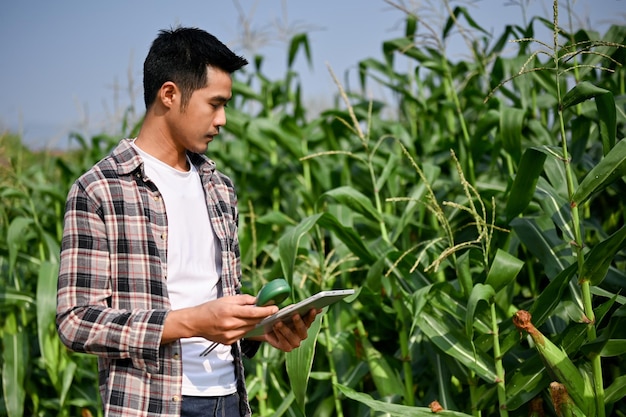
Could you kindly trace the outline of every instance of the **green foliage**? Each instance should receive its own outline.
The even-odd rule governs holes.
[[[370,58],[358,63],[360,88],[346,90],[337,79],[338,104],[313,117],[308,115],[297,76],[290,67],[301,52],[310,62],[310,46],[306,34],[297,35],[289,46],[286,78],[274,81],[262,73],[262,57],[256,57],[254,70],[236,80],[223,139],[211,144],[210,156],[237,184],[241,212],[240,237],[246,290],[253,294],[274,277],[285,276],[298,299],[323,289],[356,288],[356,297],[329,307],[300,351],[285,355],[265,345],[247,365],[249,393],[256,413],[263,416],[324,416],[425,415],[441,405],[441,415],[529,415],[540,404],[543,415],[558,415],[550,393],[558,387],[584,387],[565,396],[574,413],[626,416],[625,342],[626,224],[626,99],[626,26],[612,26],[604,35],[584,30],[566,34],[558,24],[558,6],[552,21],[533,17],[526,26],[509,26],[499,38],[492,40],[463,7],[454,9],[439,32],[418,15],[406,15],[406,36],[381,43],[381,59]],[[2,367],[3,391],[6,415],[75,415],[79,409],[98,414],[94,360],[65,351],[55,338],[49,317],[65,195],[72,181],[118,141],[102,135],[88,140],[75,134],[80,149],[68,155],[33,155],[12,138],[10,156],[2,162],[0,227],[6,239],[0,243]],[[478,37],[467,38],[474,60],[454,62],[446,56],[444,43],[465,21]],[[551,345],[548,353],[514,326],[512,319],[520,309],[531,312],[533,325]],[[551,43],[533,38],[536,24],[550,28],[556,35]],[[362,93],[372,85],[387,91],[390,100]],[[509,40],[520,46],[516,54],[504,53]]]
[[[114,139],[99,135],[88,142],[78,135],[80,149],[63,155],[47,152],[33,152],[22,146],[18,138],[6,133],[0,139],[0,145],[6,158],[0,167],[0,193],[3,203],[0,209],[0,235],[5,237],[0,241],[0,269],[3,278],[0,284],[0,334],[2,342],[2,400],[0,409],[7,417],[30,415],[99,415],[96,358],[69,352],[59,341],[54,324],[59,251],[62,233],[65,199],[71,183],[81,174],[83,169],[95,163],[107,146],[112,146]]]

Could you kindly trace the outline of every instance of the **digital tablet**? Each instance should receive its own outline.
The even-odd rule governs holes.
[[[279,321],[289,321],[296,314],[303,316],[312,309],[321,309],[346,297],[355,293],[354,289],[348,289],[344,290],[334,290],[322,291],[297,303],[289,305],[281,309],[276,313],[264,319],[256,325],[256,327],[247,333],[244,337],[258,336],[270,331],[274,324]]]

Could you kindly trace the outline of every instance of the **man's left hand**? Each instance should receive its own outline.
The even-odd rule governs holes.
[[[308,330],[318,314],[323,310],[312,310],[310,311],[303,317],[297,314],[293,316],[291,322],[279,322],[274,325],[271,332],[268,332],[264,337],[266,341],[274,347],[283,351],[288,352],[300,346],[301,342],[308,337]]]

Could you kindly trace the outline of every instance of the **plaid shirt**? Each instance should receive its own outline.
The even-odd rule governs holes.
[[[180,341],[160,346],[165,319],[171,308],[167,291],[167,220],[164,202],[156,186],[145,176],[142,160],[127,140],[123,140],[111,153],[78,179],[71,188],[67,199],[57,295],[57,329],[62,342],[71,350],[98,355],[99,383],[105,416],[179,416],[181,408],[182,365]],[[221,244],[222,264],[221,282],[224,296],[240,293],[241,280],[237,201],[231,180],[216,170],[214,162],[200,154],[190,154],[190,159],[198,170],[205,193],[207,206],[213,228]],[[233,345],[237,383],[242,417],[250,415],[241,354],[254,355],[259,342],[243,341]]]

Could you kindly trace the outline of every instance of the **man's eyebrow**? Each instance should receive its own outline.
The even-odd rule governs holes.
[[[227,97],[219,95],[211,98],[212,101],[218,101],[216,102],[226,103],[230,101],[232,97]]]

